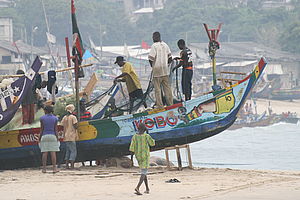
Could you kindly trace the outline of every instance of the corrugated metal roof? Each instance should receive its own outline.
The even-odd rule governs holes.
[[[268,61],[300,61],[300,54],[294,54],[276,49],[271,47],[263,46],[265,45],[252,42],[221,42],[220,48],[217,52],[216,56],[218,61],[239,60],[253,60],[258,59],[261,57],[266,57]],[[198,56],[201,56],[201,60],[207,61],[211,58],[208,57],[208,43],[191,43],[188,47],[196,48],[198,52]]]
[[[264,73],[267,74],[283,74],[283,72],[282,65],[280,64],[268,64],[268,67],[265,68]]]
[[[7,41],[1,40],[0,43],[0,48],[6,49],[7,50],[19,54],[17,53],[26,54],[31,54],[31,51],[36,55],[41,55],[49,53],[46,50],[33,46],[31,50],[31,46],[31,45],[25,43],[19,40],[14,43]]]
[[[251,61],[247,61],[231,62],[221,65],[224,67],[242,67],[255,64],[257,63],[257,60],[253,60]]]

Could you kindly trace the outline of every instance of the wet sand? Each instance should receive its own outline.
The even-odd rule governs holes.
[[[150,194],[145,194],[138,196],[134,194],[134,189],[139,178],[138,168],[127,169],[117,168],[104,168],[93,166],[95,167],[80,167],[79,170],[70,170],[62,169],[58,174],[52,174],[50,168],[48,173],[44,174],[38,169],[11,170],[0,172],[0,200],[59,200],[64,199],[81,200],[85,199],[90,200],[96,200],[101,199],[110,200],[145,199],[149,200],[172,199],[172,200],[191,199],[224,200],[251,200],[269,200],[300,199],[300,171],[268,171],[246,170],[218,169],[211,168],[185,169],[182,171],[167,171],[166,168],[150,168],[150,175],[148,175],[150,186]],[[165,183],[166,180],[177,178],[181,183]],[[145,188],[142,184],[141,191],[143,192]]]

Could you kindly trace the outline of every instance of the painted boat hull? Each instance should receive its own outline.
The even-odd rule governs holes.
[[[281,121],[288,123],[297,124],[299,120],[299,118],[295,117],[282,117],[282,120]]]
[[[280,90],[275,90],[271,92],[270,98],[276,100],[287,100],[300,99],[300,90],[298,89],[278,89]]]
[[[146,124],[150,134],[156,141],[155,147],[151,149],[153,151],[176,145],[191,143],[197,141],[213,136],[225,130],[233,124],[236,118],[238,112],[252,88],[261,74],[266,64],[262,58],[254,71],[241,81],[230,87],[204,95],[186,102],[173,105],[160,110],[144,111],[146,112],[131,115],[115,117],[103,120],[93,120],[79,123],[79,141],[77,141],[77,151],[78,149],[77,161],[83,161],[107,158],[114,156],[120,156],[130,154],[128,148],[132,137],[136,132],[138,124],[142,122]],[[41,166],[41,154],[37,142],[39,132],[39,128],[0,132],[0,169],[9,169],[25,167]],[[63,157],[65,150],[65,145],[61,138],[60,152],[58,152],[58,162],[63,162]],[[63,127],[59,127],[60,132]]]
[[[275,115],[272,115],[265,119],[261,119],[261,120],[248,123],[241,123],[237,124],[235,123],[231,126],[227,129],[230,130],[234,130],[239,129],[245,127],[262,127],[267,126],[280,122],[281,118]]]

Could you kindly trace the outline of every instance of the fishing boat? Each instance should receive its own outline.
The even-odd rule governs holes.
[[[242,80],[228,87],[213,91],[194,99],[169,106],[159,110],[156,109],[139,113],[108,118],[109,119],[98,119],[80,122],[78,131],[79,133],[79,139],[77,142],[78,155],[76,161],[83,161],[108,158],[106,157],[129,155],[128,149],[132,136],[136,133],[139,123],[144,122],[149,131],[149,133],[156,141],[156,145],[151,150],[153,151],[162,149],[167,147],[195,142],[215,135],[227,129],[234,123],[238,112],[242,106],[251,90],[260,76],[266,65],[266,60],[262,57],[258,64],[252,72]],[[11,169],[15,168],[40,166],[41,160],[41,155],[38,143],[38,139],[40,132],[40,127],[35,128],[5,131],[0,132],[0,169]],[[58,154],[58,160],[62,158],[65,150],[65,144],[60,137],[61,142],[60,151]],[[58,132],[62,131],[61,125]]]
[[[237,119],[233,125],[228,128],[228,130],[234,130],[239,129],[245,127],[263,127],[272,125],[281,121],[281,116],[274,114],[266,116],[267,115],[263,114],[261,116],[250,118],[252,117],[241,119]]]
[[[289,112],[285,112],[281,114],[281,121],[287,123],[297,124],[299,120],[298,116],[297,118],[297,113],[290,112],[288,111]]]
[[[91,120],[85,121],[81,121],[78,128],[79,138],[77,142],[77,156],[76,161],[81,162],[92,160],[104,159],[110,157],[122,156],[129,155],[129,146],[133,135],[137,132],[137,128],[140,123],[144,123],[148,129],[150,135],[155,139],[156,143],[152,151],[163,149],[167,147],[195,142],[215,135],[225,130],[233,124],[236,119],[237,114],[243,105],[248,95],[261,75],[266,65],[266,60],[262,57],[252,72],[242,80],[237,80],[235,83],[221,86],[217,84],[216,71],[216,63],[215,54],[220,45],[217,39],[220,32],[221,23],[217,29],[210,29],[204,24],[209,40],[209,54],[212,60],[213,78],[213,90],[203,95],[188,101],[182,101],[173,105],[159,109],[146,110],[132,114],[111,115],[105,116],[104,112],[107,107],[110,98],[106,98],[105,95],[113,96],[119,89],[115,85],[104,95],[100,95],[101,99],[106,102],[99,107],[95,109],[97,113]],[[5,131],[0,131],[0,169],[8,169],[40,166],[41,162],[41,153],[38,144],[38,140],[40,132],[40,127]],[[68,40],[66,37],[66,44],[68,60],[68,66],[71,66],[71,60],[74,62],[77,112],[78,119],[80,118],[79,99],[79,69],[84,51],[75,15],[74,0],[71,0],[71,10],[73,30],[73,40],[72,59],[69,50]],[[134,107],[138,107],[142,104],[146,97],[151,99],[150,93],[153,88],[151,78],[143,99],[136,103]],[[65,150],[65,144],[62,137],[58,139],[61,141],[60,150],[57,154],[58,160],[62,160]],[[62,135],[62,127],[58,126],[59,135]],[[93,104],[99,102],[98,98]],[[103,109],[99,110],[101,106]]]
[[[253,96],[257,98],[263,98],[277,100],[287,100],[300,99],[300,90],[299,86],[295,86],[290,83],[293,83],[293,80],[289,80],[287,79],[288,75],[286,74],[279,75],[275,74],[272,74],[268,76],[270,80],[270,81],[260,83],[262,84],[257,84],[262,86],[258,87],[257,87],[253,93]]]

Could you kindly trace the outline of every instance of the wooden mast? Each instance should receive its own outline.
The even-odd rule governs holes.
[[[66,45],[67,59],[68,67],[71,68],[71,59],[75,59],[74,67],[75,79],[75,89],[76,105],[75,104],[77,111],[77,118],[79,121],[80,117],[80,108],[79,99],[80,101],[79,92],[79,82],[78,71],[79,67],[78,62],[78,56],[76,53],[75,56],[70,56],[69,46],[68,37],[66,37],[65,40]]]
[[[222,23],[221,25],[220,23],[217,29],[208,29],[208,25],[204,23],[205,24],[203,24],[207,33],[209,40],[209,54],[211,58],[212,62],[213,80],[213,87],[212,85],[213,90],[217,90],[221,87],[217,85],[216,70],[216,60],[215,56],[216,52],[220,47],[219,42],[217,41],[220,31]]]

